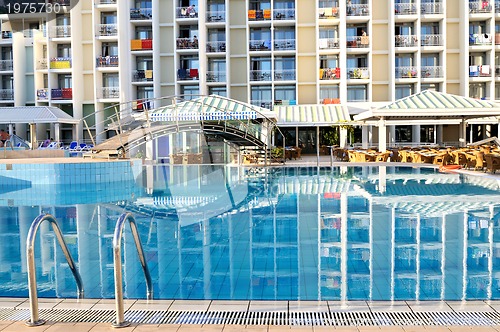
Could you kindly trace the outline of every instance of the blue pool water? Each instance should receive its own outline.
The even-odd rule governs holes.
[[[495,179],[454,174],[442,174],[429,168],[381,167],[355,167],[309,168],[291,167],[259,169],[222,166],[147,166],[131,179],[117,182],[47,184],[34,185],[28,181],[1,181],[0,189],[0,297],[27,297],[26,236],[33,219],[41,213],[50,213],[56,217],[81,274],[87,298],[114,298],[113,259],[112,242],[115,223],[122,212],[131,211],[136,219],[154,284],[154,299],[304,300],[431,300],[500,299],[500,182]],[[48,223],[41,226],[36,244],[38,295],[42,297],[76,297],[75,283]],[[146,298],[144,278],[128,227],[125,226],[123,249],[124,297]]]

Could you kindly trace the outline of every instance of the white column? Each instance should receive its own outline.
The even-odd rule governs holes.
[[[22,106],[26,105],[26,91],[27,87],[26,80],[26,50],[23,32],[15,32],[12,37],[12,55],[15,60],[15,65],[13,69],[14,106]],[[16,123],[15,126],[17,135],[27,140],[27,126],[23,123]],[[9,126],[9,134],[13,134]]]
[[[380,118],[378,127],[379,131],[379,152],[385,152],[387,149],[387,136],[386,129],[385,120],[382,116],[382,118]]]
[[[413,125],[412,128],[412,142],[415,143],[420,144],[421,140],[420,130],[421,126],[419,125]]]
[[[54,126],[54,141],[56,142],[60,142],[60,125],[59,123],[55,123]]]
[[[362,147],[365,149],[372,145],[373,143],[373,126],[369,125],[366,125],[362,126]]]
[[[348,136],[348,132],[347,129],[340,127],[339,126],[340,134],[340,140],[339,144],[341,148],[343,148],[347,147],[348,143],[347,140]]]
[[[394,125],[392,125],[387,127],[389,132],[389,141],[393,146],[396,142],[396,126]]]
[[[441,124],[436,126],[436,142],[438,145],[442,145],[443,143],[443,125]]]
[[[84,21],[81,14],[71,14],[71,23],[72,27],[71,32],[72,80],[72,101],[73,117],[76,119],[82,119],[83,117],[84,85],[83,64],[86,59],[84,59],[83,35]],[[83,128],[81,120],[76,126],[76,134],[73,138],[79,142],[83,142]],[[81,13],[83,8],[82,2],[75,2],[76,4],[70,13]]]
[[[467,129],[465,121],[463,119],[459,126],[459,131],[460,129],[459,136],[459,145],[460,147],[464,147],[466,144],[466,131]]]

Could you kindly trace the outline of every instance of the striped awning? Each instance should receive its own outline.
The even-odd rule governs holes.
[[[214,95],[212,95],[181,102],[163,107],[153,111],[150,115],[151,121],[189,121],[212,120],[229,120],[236,119],[243,120],[261,118],[271,118],[275,119],[275,114],[267,109]]]
[[[273,109],[278,118],[277,123],[278,126],[302,126],[306,125],[313,126],[329,126],[335,124],[345,123],[351,121],[348,109],[346,106],[329,104],[327,105],[304,105],[282,106],[275,106]]]
[[[484,100],[443,93],[430,90],[426,90],[419,93],[406,97],[384,106],[355,115],[353,120],[377,120],[383,117],[386,121],[395,120],[423,119],[434,120],[448,120],[480,118],[495,116],[500,116],[500,105],[492,101]]]

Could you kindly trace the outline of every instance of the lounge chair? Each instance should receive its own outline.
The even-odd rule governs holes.
[[[496,170],[500,169],[500,155],[496,154],[484,154],[484,158],[486,162],[486,170],[492,173],[494,173],[497,171]]]

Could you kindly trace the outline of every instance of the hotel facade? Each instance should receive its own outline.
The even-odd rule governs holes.
[[[429,89],[445,93],[493,101],[500,99],[500,1],[430,0],[273,0],[261,1],[245,0],[60,0],[61,10],[50,15],[22,14],[1,16],[0,63],[0,106],[56,106],[77,119],[86,118],[92,132],[105,119],[108,112],[96,112],[118,103],[130,102],[137,111],[144,105],[141,101],[167,96],[184,95],[186,99],[200,95],[215,94],[271,109],[277,106],[294,106],[298,113],[301,105],[342,105],[353,115]],[[456,143],[459,137],[445,124],[436,124],[387,126],[389,144],[432,143]],[[39,138],[55,137],[64,142],[90,139],[86,128],[81,124],[75,127],[50,125],[36,127]],[[469,124],[467,140],[474,141],[498,135],[498,120],[494,118]],[[304,123],[298,128],[285,128],[296,141],[306,140],[317,134],[312,123]],[[355,130],[359,138],[350,140],[377,142],[377,131],[366,126]],[[27,138],[28,125],[12,123],[8,130]]]

